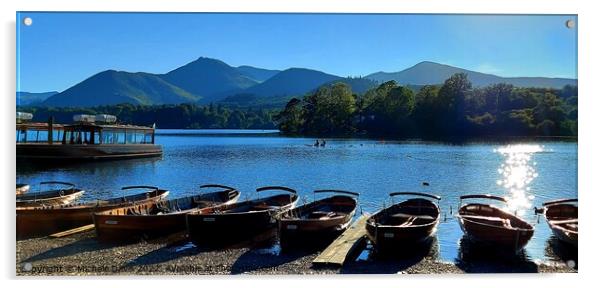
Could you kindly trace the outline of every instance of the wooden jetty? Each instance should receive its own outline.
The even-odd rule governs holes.
[[[318,256],[313,261],[313,265],[331,265],[342,266],[349,256],[352,255],[366,244],[366,230],[365,228],[368,215],[362,215],[353,225],[342,234]]]

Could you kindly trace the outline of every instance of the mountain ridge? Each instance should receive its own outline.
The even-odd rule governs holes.
[[[465,73],[476,88],[496,83],[507,83],[520,87],[546,87],[558,89],[566,85],[577,85],[577,79],[540,77],[503,77],[430,61],[422,61],[410,67],[397,72],[376,72],[360,78],[344,77],[306,68],[296,67],[281,70],[267,69],[246,65],[234,67],[218,59],[200,57],[197,59],[163,74],[154,74],[143,72],[131,72],[111,70],[102,71],[59,93],[50,96],[40,104],[50,106],[85,107],[126,103],[145,105],[192,103],[206,104],[214,102],[238,100],[244,102],[245,95],[253,95],[247,102],[268,103],[272,98],[279,103],[286,98],[302,96],[326,84],[341,81],[350,85],[354,93],[363,94],[366,90],[386,81],[395,80],[401,85],[411,85],[416,86],[441,84],[454,73]]]

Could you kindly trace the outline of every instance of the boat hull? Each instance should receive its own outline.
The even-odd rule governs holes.
[[[17,207],[16,212],[16,235],[17,239],[24,239],[44,236],[94,223],[93,213],[130,205],[138,203],[153,202],[158,201],[167,196],[168,191],[160,191],[160,193],[154,194],[144,199],[141,199],[134,202],[128,201],[126,196],[125,201],[119,202],[115,202],[108,204],[103,204],[100,200],[97,205],[93,202],[79,205],[65,205],[46,207]]]
[[[347,215],[349,216],[339,219],[335,219],[322,221],[314,220],[283,220],[279,221],[278,230],[279,232],[280,242],[282,246],[295,246],[309,244],[314,244],[316,245],[331,242],[345,230],[348,228],[352,220],[352,215]]]
[[[561,241],[576,247],[578,246],[578,230],[577,226],[578,220],[578,207],[574,204],[556,204],[545,207],[545,217],[548,225],[557,239]],[[563,226],[562,221],[569,221],[572,226]],[[563,224],[569,224],[568,222]]]
[[[48,195],[48,198],[41,194],[39,198],[34,196],[34,194],[30,194],[22,195],[21,197],[17,196],[16,207],[23,207],[46,206],[65,205],[73,202],[81,196],[85,191],[77,189],[72,191],[65,191],[63,196],[60,196],[60,194],[52,195]]]
[[[376,250],[380,252],[385,251],[404,252],[409,248],[428,244],[432,242],[433,237],[436,233],[439,222],[439,207],[430,201],[422,199],[410,199],[384,209],[375,214],[368,219],[366,225],[366,235]],[[401,212],[412,213],[406,216],[430,217],[425,222],[418,225],[382,224],[393,215]]]
[[[532,238],[534,231],[532,226],[523,220],[494,206],[481,204],[468,204],[460,208],[458,218],[459,225],[467,237],[472,242],[477,243],[483,246],[490,246],[495,248],[510,249],[517,251],[521,250],[529,241]],[[512,223],[511,226],[497,225],[498,221],[508,221],[508,223]],[[473,218],[475,217],[485,217],[483,218]]]
[[[283,213],[279,218],[278,223],[278,228],[281,247],[291,246],[314,246],[332,242],[338,236],[349,227],[355,214],[357,202],[353,197],[338,195],[309,203]],[[328,216],[329,212],[332,215]]]
[[[237,202],[240,195],[240,191],[224,190],[226,191],[210,193],[158,202],[146,203],[114,209],[98,213],[94,213],[94,219],[95,227],[98,239],[105,242],[128,241],[137,241],[141,239],[147,239],[156,238],[184,231],[186,230],[186,214],[205,208],[198,205],[204,205],[197,201],[220,199],[215,202],[205,202],[208,207],[217,207]],[[177,203],[183,203],[184,208],[177,208],[173,210],[163,211],[160,213],[148,211],[159,211],[158,207],[172,205],[176,207]]]
[[[251,238],[256,235],[276,227],[275,211],[260,211],[256,212],[229,214],[210,214],[206,215],[200,214],[188,214],[186,219],[187,223],[189,237],[192,242],[199,245],[212,245],[229,244]]]
[[[178,213],[162,215],[146,215],[142,216],[126,215],[116,216],[118,215],[105,215],[94,213],[94,222],[98,240],[104,242],[127,241],[137,241],[141,239],[150,239],[172,234],[186,230],[186,212],[182,213]],[[154,204],[149,202],[148,207]]]
[[[16,155],[18,160],[32,160],[43,161],[64,159],[67,160],[107,160],[152,157],[160,157],[162,154],[162,146],[153,144],[99,144],[93,145],[73,144],[65,145],[61,144],[19,143],[16,146]]]
[[[194,243],[198,245],[220,246],[234,243],[253,238],[255,236],[276,228],[278,215],[287,210],[294,208],[298,199],[296,195],[293,201],[274,209],[233,213],[215,213],[215,209],[202,209],[197,213],[190,213],[186,215],[187,229],[190,240]]]
[[[373,225],[366,225],[367,236],[377,250],[398,250],[407,249],[407,245],[420,244],[429,243],[436,232],[436,227],[438,223],[435,223],[427,226],[417,227],[405,227],[401,228],[397,227],[377,227]]]

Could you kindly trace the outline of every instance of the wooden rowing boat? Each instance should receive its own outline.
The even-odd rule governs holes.
[[[48,181],[46,182],[41,182],[40,185],[63,185],[67,187],[60,189],[53,189],[40,192],[24,194],[24,195],[16,195],[16,207],[41,206],[48,206],[68,204],[74,201],[84,193],[84,190],[76,189],[74,184],[65,182],[53,181]]]
[[[203,208],[212,207],[234,203],[238,200],[240,193],[237,189],[221,185],[209,184],[200,186],[200,188],[219,188],[219,191],[184,197],[176,199],[157,201],[159,202],[149,202],[123,207],[116,208],[100,212],[94,213],[94,220],[97,236],[100,241],[121,241],[146,239],[169,235],[177,232],[186,230],[186,214]]]
[[[120,207],[136,204],[159,201],[167,196],[169,192],[156,187],[146,186],[131,186],[122,188],[123,191],[134,189],[145,189],[146,191],[141,193],[104,200],[99,200],[82,203],[76,203],[50,206],[28,207],[16,207],[16,233],[17,239],[22,239],[43,236],[91,224],[93,223],[93,213]]]
[[[470,241],[493,246],[496,248],[512,248],[515,252],[520,250],[526,245],[533,235],[534,230],[533,226],[517,216],[507,212],[493,205],[480,203],[470,203],[460,207],[457,215],[459,223],[462,229]],[[506,203],[506,198],[490,195],[462,195],[459,200],[472,199],[488,199]]]
[[[550,228],[553,232],[557,239],[561,241],[577,247],[578,239],[578,212],[577,199],[563,199],[544,203],[543,205],[543,209],[535,211],[543,214]]]
[[[403,249],[407,249],[409,245],[429,243],[436,231],[440,216],[440,211],[439,206],[429,199],[441,200],[439,196],[424,193],[414,192],[395,192],[390,194],[390,197],[399,196],[418,196],[418,198],[412,198],[385,208],[371,216],[366,223],[366,227],[367,235],[376,250],[399,251]]]
[[[16,195],[19,195],[24,194],[28,192],[30,188],[30,185],[26,184],[16,184]]]
[[[336,193],[337,195],[315,201],[284,212],[278,218],[279,236],[281,246],[288,246],[296,244],[301,244],[331,242],[337,236],[350,226],[356,210],[358,193],[340,190],[316,190],[313,194],[324,193]]]
[[[257,192],[268,191],[283,191],[287,193],[236,203],[215,207],[204,208],[187,214],[187,227],[189,236],[193,243],[200,245],[206,244],[210,245],[231,243],[249,239],[256,235],[260,234],[276,227],[277,217],[281,212],[294,208],[298,198],[296,191],[290,188],[279,186],[268,186],[256,189]]]

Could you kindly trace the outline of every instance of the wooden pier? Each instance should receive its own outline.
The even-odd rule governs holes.
[[[368,216],[363,214],[359,219],[354,222],[353,225],[342,234],[318,256],[313,261],[313,265],[331,265],[342,266],[349,256],[354,254],[360,249],[364,249],[366,242],[366,232],[365,227]]]

